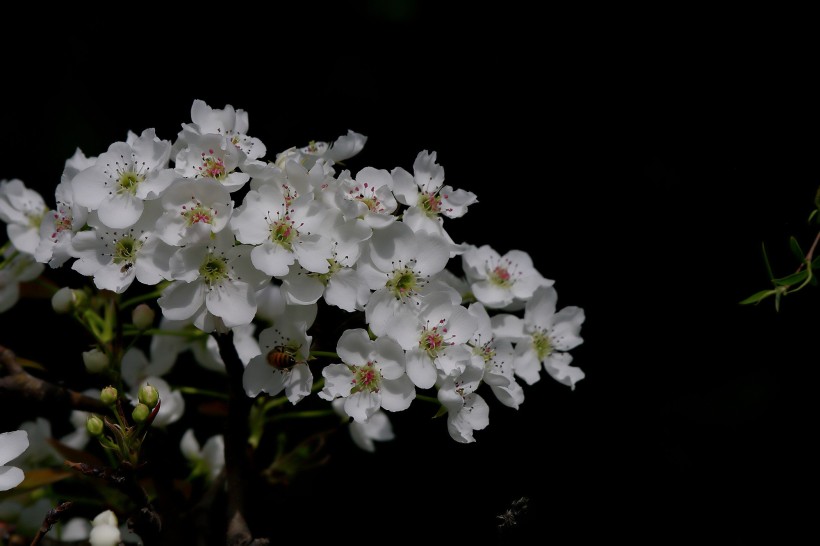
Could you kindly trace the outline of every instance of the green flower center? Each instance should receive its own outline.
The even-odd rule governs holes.
[[[138,185],[145,180],[145,176],[135,171],[123,171],[119,173],[118,186],[118,192],[123,193],[127,192],[133,195],[137,193],[136,192]]]
[[[218,283],[227,278],[228,278],[228,266],[223,258],[209,254],[199,269],[200,276],[210,285]]]
[[[409,268],[404,268],[399,270],[394,271],[393,276],[386,284],[387,288],[395,295],[397,299],[402,299],[412,294],[418,286],[418,282],[415,272]]]
[[[532,343],[540,361],[544,361],[552,353],[553,349],[549,336],[544,331],[538,331],[532,335]]]
[[[112,260],[115,265],[121,266],[121,271],[125,272],[132,267],[136,259],[136,254],[142,245],[141,241],[137,240],[130,236],[125,236],[115,242],[113,256]]]
[[[380,371],[373,362],[369,361],[365,365],[352,367],[354,377],[351,382],[353,386],[351,389],[351,394],[364,391],[371,392],[379,392],[382,377]]]

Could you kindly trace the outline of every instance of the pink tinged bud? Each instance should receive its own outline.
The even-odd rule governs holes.
[[[117,389],[112,386],[107,386],[101,390],[100,399],[104,404],[108,405],[112,405],[116,403],[118,397],[118,393]]]
[[[97,415],[92,415],[87,418],[86,424],[86,431],[93,436],[97,437],[102,435],[104,427],[104,423]]]
[[[154,408],[157,404],[159,400],[159,394],[156,388],[150,385],[145,385],[140,388],[138,395],[139,402],[149,407],[150,408]]]
[[[132,322],[138,329],[143,330],[147,329],[153,325],[155,318],[155,312],[151,307],[144,303],[142,303],[135,307],[132,313]]]
[[[83,361],[86,369],[89,373],[96,374],[104,372],[109,367],[109,359],[107,355],[96,347],[88,351],[83,352],[82,355]]]
[[[142,423],[147,420],[151,413],[151,409],[146,405],[142,403],[137,404],[132,413],[132,418],[135,423]]]

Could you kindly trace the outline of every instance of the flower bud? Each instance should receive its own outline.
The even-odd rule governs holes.
[[[148,384],[146,384],[139,389],[138,396],[139,402],[146,405],[150,408],[154,408],[157,404],[159,399],[159,395],[158,390],[154,387]]]
[[[105,371],[108,367],[110,358],[96,347],[88,351],[82,353],[83,360],[86,370],[90,373],[96,374]]]
[[[132,418],[135,423],[141,423],[147,420],[151,413],[151,409],[146,405],[142,403],[138,403],[135,407],[132,413]]]
[[[132,312],[132,322],[139,330],[144,330],[152,326],[155,318],[155,312],[151,307],[144,303],[142,303],[135,307]]]
[[[65,314],[73,311],[86,301],[86,296],[84,292],[80,290],[73,289],[66,287],[62,287],[53,295],[51,301],[52,307],[56,313]]]
[[[107,386],[101,390],[100,398],[103,403],[107,405],[111,405],[117,402],[118,394],[117,389],[112,386]]]
[[[93,436],[99,436],[103,433],[104,425],[102,419],[95,415],[88,416],[86,423],[86,428],[89,433]]]

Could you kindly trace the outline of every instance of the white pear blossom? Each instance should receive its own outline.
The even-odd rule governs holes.
[[[215,435],[208,438],[202,448],[197,440],[193,430],[189,428],[183,435],[180,442],[180,449],[182,453],[188,461],[192,469],[191,476],[195,476],[204,475],[209,482],[213,482],[224,468],[225,461],[224,452],[224,439],[222,435]]]
[[[281,188],[274,185],[264,185],[247,193],[243,203],[235,212],[231,221],[231,226],[240,242],[255,245],[251,253],[252,263],[260,270],[271,276],[280,277],[286,276],[290,268],[296,261],[306,270],[317,273],[327,273],[330,267],[329,262],[333,255],[332,240],[323,233],[322,224],[325,217],[326,207],[313,199],[310,194],[300,196],[294,199],[284,193]]]
[[[481,303],[475,302],[468,307],[468,312],[477,320],[477,327],[470,344],[473,350],[473,359],[484,365],[484,371],[483,382],[487,384],[500,402],[509,407],[516,409],[524,402],[524,391],[514,378],[514,346],[509,340],[495,338],[492,327],[491,318],[486,309]]]
[[[407,226],[400,222],[396,222],[386,227],[375,231],[369,242],[367,254],[359,260],[357,267],[373,291],[366,305],[366,320],[372,331],[378,336],[397,332],[415,328],[417,314],[425,294],[450,289],[445,284],[431,281],[433,277],[442,271],[449,260],[449,251],[446,243],[441,238],[422,233],[416,234]],[[399,340],[404,348],[413,341],[404,338]]]
[[[299,162],[304,164],[306,168],[311,168],[316,160],[323,159],[331,164],[344,161],[358,154],[363,149],[368,137],[348,129],[348,133],[339,137],[332,143],[321,141],[312,141],[306,146],[296,151]]]
[[[501,308],[518,309],[531,298],[536,289],[553,285],[554,281],[543,277],[534,267],[531,257],[525,252],[518,250],[511,250],[502,256],[488,245],[478,247],[471,245],[462,255],[462,263],[464,272],[476,299],[489,308],[497,309]]]
[[[85,226],[88,214],[87,209],[74,203],[73,186],[65,179],[58,184],[55,191],[56,201],[56,208],[46,213],[40,225],[40,240],[34,254],[38,262],[47,263],[53,268],[61,266],[71,257],[76,257],[72,244],[73,237]]]
[[[0,262],[0,313],[10,310],[20,299],[20,284],[36,279],[44,270],[44,265],[35,261],[32,255],[18,252],[13,246],[8,246],[3,250]]]
[[[467,344],[471,339],[477,327],[477,321],[454,297],[453,292],[436,292],[426,297],[413,328],[407,328],[402,323],[399,327],[390,329],[391,335],[395,337],[406,351],[407,365],[407,373],[416,386],[423,389],[432,387],[439,376],[443,377],[460,375],[471,360],[473,353],[471,348]]]
[[[375,441],[383,442],[393,440],[395,437],[390,421],[386,413],[381,410],[377,410],[369,419],[361,423],[351,419],[348,425],[350,434],[354,444],[364,451],[375,452]],[[347,419],[351,417],[344,411],[345,398],[337,398],[331,402],[334,412]]]
[[[371,292],[363,276],[354,267],[360,256],[362,247],[372,232],[363,222],[357,219],[346,221],[340,215],[336,215],[336,222],[326,222],[329,237],[332,241],[332,256],[329,260],[329,270],[325,273],[314,273],[306,270],[300,266],[292,267],[287,275],[282,278],[282,290],[289,303],[302,305],[316,302],[323,297],[326,303],[350,312],[363,310]]]
[[[236,170],[245,159],[247,155],[232,142],[230,138],[219,134],[209,134],[201,135],[191,134],[185,137],[187,146],[178,153],[175,160],[175,172],[186,178],[210,179],[221,185],[229,192],[233,192],[243,187],[251,179],[249,174]]]
[[[327,365],[322,371],[326,386],[319,392],[319,396],[327,401],[340,397],[345,398],[344,411],[356,421],[363,424],[380,408],[390,411],[400,411],[408,408],[415,397],[415,387],[405,372],[405,356],[400,344],[385,336],[372,341],[364,329],[350,329],[342,333],[337,345],[337,352],[343,363]]]
[[[17,430],[15,431],[0,433],[0,491],[6,491],[15,487],[21,483],[25,477],[22,469],[14,466],[4,466],[9,462],[20,456],[29,446],[28,433],[24,430]]]
[[[91,213],[88,222],[92,229],[80,232],[75,235],[72,242],[73,251],[78,259],[72,264],[72,268],[82,274],[93,277],[95,286],[118,293],[124,293],[136,279],[142,284],[152,286],[165,279],[169,279],[170,259],[176,249],[160,240],[153,229],[160,211],[155,203],[148,202],[144,213],[138,221],[128,228],[120,229],[108,228],[99,221],[96,213]]]
[[[207,242],[212,235],[221,231],[227,226],[233,211],[233,203],[227,189],[217,182],[209,179],[202,180],[186,180],[178,182],[166,191],[161,200],[163,213],[156,223],[156,230],[160,238],[169,245],[182,246]]]
[[[392,171],[393,181],[393,191],[397,200],[408,208],[403,214],[403,222],[407,224],[416,232],[423,232],[440,235],[451,244],[451,257],[461,254],[468,246],[456,244],[444,229],[442,217],[457,218],[465,215],[469,206],[478,202],[475,193],[443,185],[445,169],[436,163],[436,152],[429,153],[425,150],[419,153],[414,163],[414,176],[398,166]]]
[[[101,154],[93,165],[79,172],[71,181],[75,203],[92,211],[97,211],[100,222],[112,229],[122,229],[134,225],[142,214],[146,200],[157,199],[179,176],[168,167],[171,143],[156,137],[154,129],[146,129],[139,137],[129,138],[129,142],[118,142],[111,145],[105,153]]]
[[[165,290],[158,303],[165,317],[174,320],[184,320],[193,317],[194,324],[203,331],[210,332],[218,329],[223,330],[250,323],[255,316],[257,308],[255,293],[270,279],[251,265],[249,245],[233,245],[233,236],[225,230],[216,235],[208,245],[187,246],[181,249],[171,258],[171,275],[175,280]]]
[[[250,137],[246,134],[249,127],[248,113],[242,109],[236,109],[231,105],[227,105],[222,109],[214,109],[203,100],[195,99],[191,109],[192,124],[183,124],[183,130],[179,135],[174,149],[181,149],[187,145],[189,140],[193,137],[205,135],[220,135],[225,137],[234,145],[242,151],[246,159],[253,160],[260,158],[267,152],[263,143],[257,138]]]
[[[497,337],[510,340],[516,343],[514,373],[531,385],[539,380],[541,365],[557,381],[575,388],[575,384],[584,378],[585,374],[580,368],[569,366],[573,358],[567,352],[582,344],[583,340],[580,336],[580,330],[585,318],[584,310],[575,306],[565,307],[556,313],[557,293],[553,287],[542,287],[537,290],[530,301],[526,305],[523,319],[509,314],[500,314],[492,317],[493,331]]]
[[[243,384],[248,396],[255,397],[262,391],[273,397],[284,390],[289,401],[293,404],[297,403],[311,392],[313,376],[308,364],[312,337],[307,335],[305,322],[281,321],[281,326],[272,326],[260,331],[259,342],[260,354],[252,358],[245,369],[243,377]]]
[[[106,510],[95,517],[91,522],[92,527],[88,539],[90,546],[116,546],[120,543],[122,536],[118,524],[118,520],[115,514],[110,510]]]
[[[473,431],[485,428],[489,423],[489,407],[482,397],[474,392],[479,386],[484,373],[484,367],[482,362],[472,361],[467,365],[462,374],[457,377],[450,376],[443,379],[437,394],[439,400],[447,409],[447,423],[448,431],[453,439],[461,443],[474,443]]]
[[[355,179],[342,179],[336,194],[336,204],[346,219],[362,218],[372,229],[381,229],[394,222],[397,218],[394,214],[398,205],[392,191],[393,181],[392,177],[388,171],[367,167],[358,172]]]
[[[7,232],[9,239],[17,250],[34,256],[40,241],[40,225],[48,209],[47,205],[39,193],[26,187],[24,183],[18,179],[0,181],[0,219],[7,224]]]

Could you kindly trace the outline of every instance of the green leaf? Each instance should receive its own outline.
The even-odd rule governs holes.
[[[818,209],[814,209],[810,214],[808,218],[807,223],[811,223],[812,220],[816,215],[817,217]],[[820,222],[820,218],[818,218],[818,222]]]
[[[758,303],[769,296],[773,295],[778,291],[774,290],[764,290],[758,292],[747,298],[741,301],[740,304],[746,305],[747,304]]]
[[[814,259],[811,263],[812,270],[813,269],[820,269],[820,256],[819,256],[815,258]]]
[[[442,416],[446,414],[447,413],[447,409],[443,404],[438,410],[436,414],[433,417],[434,419]]]
[[[764,261],[769,279],[774,279],[774,277],[770,264],[765,247],[765,243],[762,243],[762,250]]]
[[[804,270],[795,273],[778,279],[773,279],[774,284],[778,286],[790,286],[802,282],[806,279],[808,275],[808,271],[804,269]]]
[[[805,261],[805,255],[799,244],[798,240],[794,236],[790,236],[790,248],[792,252],[797,258],[801,263]]]

